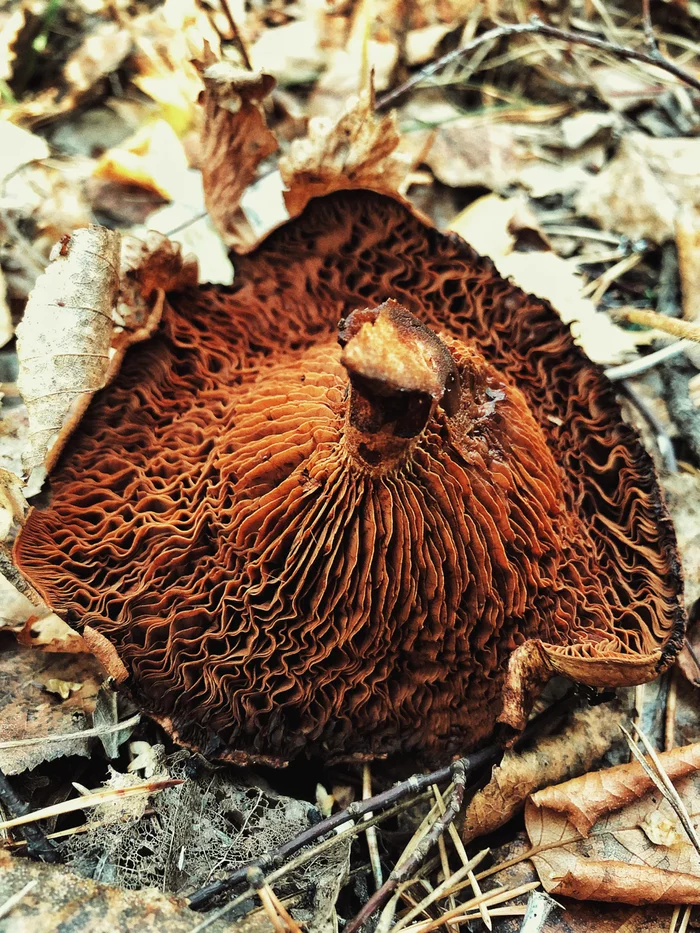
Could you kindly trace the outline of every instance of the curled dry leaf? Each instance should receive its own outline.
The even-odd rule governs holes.
[[[206,207],[226,243],[239,249],[251,244],[254,237],[240,205],[241,196],[254,179],[261,161],[277,150],[278,144],[275,136],[267,125],[262,103],[275,86],[275,79],[268,74],[243,71],[229,62],[208,60],[200,67],[205,88],[200,97],[204,112],[204,129],[202,135],[202,170]]]
[[[494,830],[508,822],[523,806],[528,796],[538,789],[586,772],[605,754],[614,740],[620,735],[619,726],[624,714],[618,706],[608,704],[575,712],[566,728],[554,735],[541,738],[535,746],[522,752],[507,751],[499,765],[494,768],[489,783],[472,798],[466,810],[462,833],[466,842]]]
[[[279,164],[280,173],[287,189],[284,194],[285,203],[291,216],[297,216],[311,199],[339,190],[361,188],[396,196],[410,168],[409,157],[396,151],[400,140],[395,112],[379,117],[374,110],[374,93],[371,89],[362,92],[359,97],[350,99],[343,114],[335,124],[323,117],[313,118],[309,123],[308,136],[292,142],[288,154],[281,158]]]
[[[535,852],[531,857],[546,891],[556,896],[634,904],[656,903],[687,904],[700,903],[700,857],[684,831],[675,813],[638,762],[590,774],[535,793],[525,807],[526,828]],[[693,822],[700,816],[700,743],[660,754],[662,765],[683,800]]]
[[[119,270],[119,235],[104,228],[92,226],[61,240],[53,252],[53,261],[37,281],[28,301],[23,322],[17,328],[19,368],[18,386],[26,405],[30,423],[29,448],[24,459],[26,472],[50,470],[58,458],[67,438],[80,419],[94,393],[103,386],[108,369],[112,324],[111,314],[117,294]]]

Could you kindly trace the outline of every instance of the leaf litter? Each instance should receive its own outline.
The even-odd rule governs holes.
[[[208,118],[225,129],[197,141],[202,115],[195,102],[206,86],[190,58],[202,60],[205,39],[218,59],[228,22],[221,12],[171,0],[148,11],[127,5],[64,13],[55,34],[41,2],[18,2],[0,22],[6,53],[0,74],[11,121],[0,121],[2,191],[0,197],[5,332],[11,350],[14,325],[26,313],[20,330],[35,486],[92,395],[108,382],[130,342],[146,338],[156,325],[165,289],[198,279],[195,267],[176,250],[146,234],[157,207],[166,211],[163,230],[199,222],[205,199],[226,243],[249,245],[316,194],[355,184],[407,194],[428,214],[453,218],[457,230],[531,290],[550,298],[594,357],[607,365],[638,359],[665,344],[659,334],[611,318],[609,309],[660,310],[659,245],[677,251],[678,270],[664,296],[665,307],[693,322],[699,309],[696,152],[697,101],[668,75],[571,45],[564,59],[559,46],[527,37],[492,46],[456,65],[386,115],[373,116],[373,97],[362,90],[374,65],[376,88],[387,90],[418,67],[490,26],[494,17],[519,17],[512,5],[421,4],[405,18],[389,2],[328,10],[315,3],[268,10],[232,5],[232,14],[260,72],[274,74],[279,85],[236,109],[235,79]],[[251,773],[248,785],[160,745],[156,726],[133,722],[138,737],[131,762],[121,721],[130,718],[107,688],[102,713],[90,709],[103,678],[76,634],[46,608],[8,588],[2,622],[21,642],[2,653],[9,672],[22,671],[23,694],[4,707],[20,738],[87,732],[89,737],[0,749],[17,760],[4,767],[39,810],[48,794],[41,767],[53,754],[89,765],[88,789],[123,782],[131,769],[185,781],[142,801],[144,814],[95,814],[63,843],[69,866],[94,879],[88,882],[14,856],[2,874],[0,906],[40,877],[46,899],[30,888],[5,916],[31,916],[36,929],[50,928],[60,903],[86,929],[82,904],[93,903],[92,929],[114,929],[116,918],[153,912],[164,929],[194,929],[201,922],[181,902],[119,892],[150,885],[185,894],[307,829],[312,806],[270,790],[265,777]],[[471,810],[511,812],[525,801],[527,827],[541,840],[561,821],[573,835],[560,864],[533,856],[546,890],[609,900],[698,902],[697,868],[677,815],[637,771],[593,770],[596,758],[614,764],[614,716],[596,738],[570,727],[537,742],[531,752],[511,751]],[[25,312],[25,300],[55,241],[102,219],[85,179],[110,185],[120,211],[142,191],[157,195],[145,208],[145,223],[122,223],[123,247],[106,246],[130,301],[120,302],[113,280],[87,300],[103,310],[102,332],[64,326],[79,342],[65,346],[41,286]],[[426,930],[459,923],[463,914],[484,920],[456,843],[448,831],[437,856],[398,895],[383,923],[390,931],[426,898],[425,884],[440,892],[404,928]],[[325,907],[319,908],[304,877],[260,897],[283,930],[303,919],[319,929],[370,894],[356,843],[354,881],[346,884],[350,846],[340,846],[322,874]],[[676,448],[682,471],[665,479],[682,541],[690,601],[699,588],[693,515],[698,465],[662,398],[663,368],[633,377],[658,414],[650,436],[653,447],[662,430]],[[135,114],[135,130],[105,152],[91,144],[78,160],[54,149],[54,124],[75,137],[81,132],[77,108],[89,110],[106,98],[114,113]],[[689,920],[616,906],[593,909],[566,901],[567,913],[553,909],[543,929],[676,929]],[[624,44],[644,44],[643,28],[633,12],[593,5],[576,10],[572,23]],[[604,800],[608,808],[587,831],[551,805],[567,772],[567,741],[584,774],[566,791],[576,803]],[[388,873],[427,812],[421,802],[378,829],[380,859]],[[693,6],[679,4],[675,24],[654,8],[662,51],[697,69],[697,53],[687,35]],[[682,749],[661,758],[692,816],[695,796],[695,752]],[[22,477],[6,482],[4,537],[11,542],[24,513]],[[520,929],[527,891],[512,906],[490,903],[486,915],[495,930]],[[496,880],[516,891],[535,883],[533,874],[511,883],[493,853],[494,866],[474,869],[487,897]],[[216,248],[226,282],[225,248],[211,227],[194,245],[201,267]],[[556,59],[569,78],[595,90],[598,99],[574,98],[549,68]],[[33,76],[23,71],[29,24],[40,23]],[[327,783],[343,802],[358,779],[349,768]],[[680,693],[686,741],[699,737],[683,707],[698,702],[691,686]],[[22,420],[4,381],[3,413],[22,438]],[[243,921],[211,920],[211,929],[270,923],[258,913]],[[67,356],[86,352],[98,363],[66,367]],[[51,392],[76,393],[70,405],[48,403]],[[278,894],[297,918],[290,923],[274,905]],[[53,45],[69,36],[56,65],[50,66]],[[234,217],[217,215],[225,203],[242,202]],[[237,137],[245,158],[225,160]],[[290,122],[283,92],[302,116]],[[524,224],[516,204],[527,203],[532,215]],[[631,414],[648,432],[650,420],[633,408]],[[375,763],[374,783],[392,783]],[[49,277],[64,265],[59,246]],[[123,315],[126,304],[141,309],[131,321]],[[482,189],[492,192],[479,212]],[[79,713],[81,729],[66,728]],[[495,821],[479,815],[487,832]],[[605,868],[611,854],[621,868]],[[579,882],[567,880],[573,863]],[[44,332],[37,352],[30,343]]]

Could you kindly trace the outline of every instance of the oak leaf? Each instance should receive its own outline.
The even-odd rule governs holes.
[[[533,794],[525,808],[526,828],[534,850],[531,856],[545,890],[552,895],[639,905],[653,903],[700,904],[700,856],[685,833],[674,811],[641,766],[635,762],[607,770],[589,774]],[[662,765],[683,800],[694,825],[700,815],[700,747],[700,742],[659,755]]]

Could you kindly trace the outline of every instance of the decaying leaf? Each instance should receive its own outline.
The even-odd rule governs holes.
[[[226,61],[212,61],[208,59],[201,67],[205,88],[200,98],[204,111],[204,130],[202,134],[202,171],[206,206],[224,240],[230,246],[240,247],[255,239],[240,207],[241,196],[256,176],[259,163],[278,148],[276,137],[268,128],[263,108],[263,101],[275,86],[275,79],[268,74],[247,72]]]
[[[395,112],[377,117],[374,107],[374,91],[370,89],[349,101],[343,114],[334,124],[326,118],[316,117],[309,122],[308,136],[293,142],[288,153],[280,159],[279,168],[286,190],[284,196],[287,208],[291,216],[297,216],[311,199],[339,190],[354,188],[361,188],[395,196],[410,169],[410,161],[404,154],[396,151],[400,141]]]
[[[492,831],[508,822],[523,806],[528,796],[538,789],[586,772],[606,753],[615,738],[620,737],[619,726],[624,714],[617,705],[607,704],[575,712],[565,728],[539,740],[534,747],[523,752],[507,751],[499,765],[494,767],[489,783],[472,798],[466,810],[462,833],[466,842]]]
[[[112,343],[122,352],[128,346],[150,336],[159,323],[164,292],[196,285],[198,280],[198,262],[191,256],[183,256],[180,246],[156,231],[147,231],[144,241],[132,236],[124,236],[121,241],[120,282],[115,322],[117,326]],[[110,378],[115,369],[112,364]]]
[[[8,636],[4,636],[0,658],[0,694],[3,698],[2,715],[0,719],[0,742],[38,738],[66,733],[77,733],[90,726],[89,719],[94,710],[99,686],[105,675],[99,664],[92,656],[85,654],[48,654],[17,645]],[[88,739],[74,738],[64,741],[49,741],[9,748],[0,748],[0,767],[6,774],[16,774],[33,769],[43,762],[70,755],[89,756]],[[64,699],[52,692],[50,686],[59,683],[80,684],[80,689],[70,691]]]
[[[17,329],[19,368],[18,385],[27,407],[30,423],[29,447],[25,459],[25,467],[28,473],[48,471],[56,461],[70,432],[78,422],[94,393],[103,386],[109,366],[109,353],[112,330],[112,309],[116,299],[119,278],[119,236],[104,228],[92,226],[60,241],[55,249],[53,261],[37,282],[28,301],[24,319]]]
[[[639,337],[613,323],[607,314],[597,312],[591,301],[580,296],[581,280],[572,267],[552,250],[520,252],[514,250],[516,238],[512,230],[512,222],[517,213],[520,202],[516,199],[503,199],[495,195],[486,195],[471,204],[451,222],[450,228],[461,235],[479,252],[490,257],[503,277],[509,277],[523,289],[551,302],[564,322],[572,324],[572,333],[591,359],[600,363],[618,363],[634,350]]]
[[[591,178],[578,194],[576,201],[577,210],[598,222],[602,228],[623,233],[633,238],[648,238],[660,244],[674,236],[676,221],[681,205],[700,207],[700,178],[697,167],[700,162],[700,139],[655,139],[640,133],[628,133],[622,140],[615,156],[601,172]]]
[[[1,923],[2,933],[18,933],[22,930],[30,930],[34,933],[54,933],[59,929],[77,933],[112,933],[116,930],[137,930],[141,933],[191,933],[203,918],[187,908],[185,899],[167,896],[153,888],[146,891],[128,891],[82,878],[59,866],[51,866],[31,861],[25,858],[13,858],[0,849],[0,905],[32,881],[37,882],[34,888],[25,895]],[[215,920],[206,928],[212,933],[269,933],[269,922],[264,914],[257,913],[250,919],[232,923],[225,920]]]
[[[547,893],[587,900],[599,900],[640,905],[646,903],[691,904],[700,903],[700,857],[682,827],[675,813],[638,762],[590,774],[535,793],[527,803],[525,811],[526,828],[535,852],[531,856]],[[662,765],[683,800],[693,822],[700,816],[700,743],[660,754]]]

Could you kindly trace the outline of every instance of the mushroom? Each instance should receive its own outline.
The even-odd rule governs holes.
[[[684,636],[682,581],[674,535],[650,458],[622,414],[603,371],[588,359],[549,305],[511,285],[457,236],[440,234],[392,198],[357,190],[320,197],[247,256],[235,257],[235,284],[228,288],[205,286],[169,294],[159,330],[151,340],[130,350],[117,380],[96,396],[52,475],[50,503],[31,512],[14,549],[18,565],[54,609],[79,626],[112,673],[127,684],[142,708],[183,744],[214,758],[283,765],[302,753],[332,758],[370,758],[404,751],[433,762],[483,743],[499,725],[505,736],[522,729],[536,692],[554,672],[595,687],[643,683],[671,664]]]

